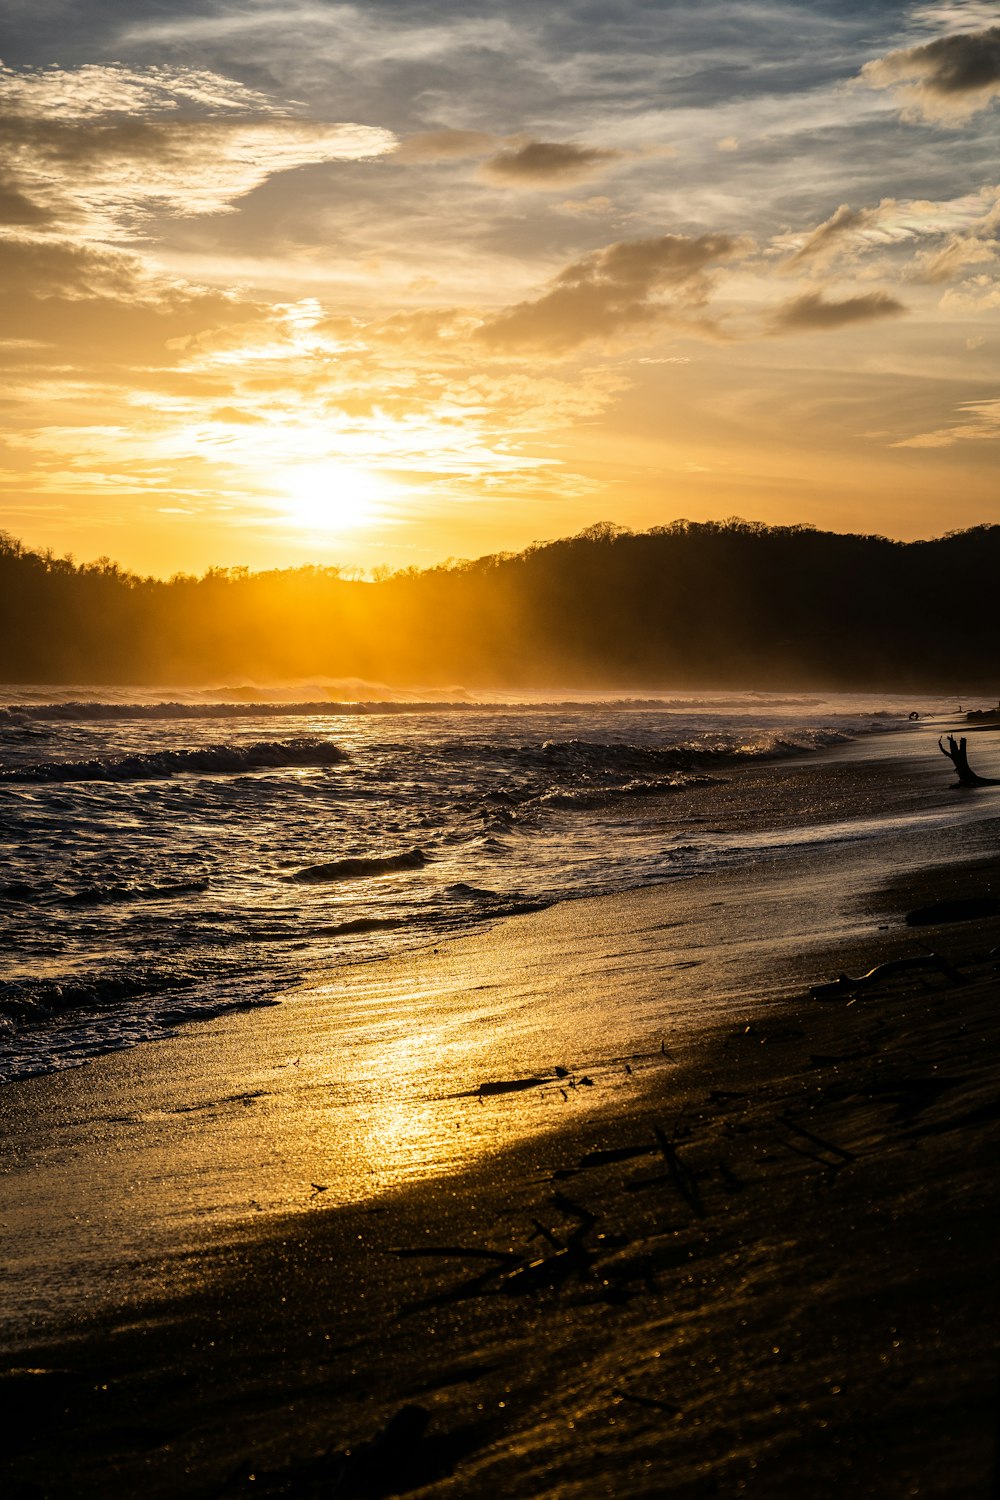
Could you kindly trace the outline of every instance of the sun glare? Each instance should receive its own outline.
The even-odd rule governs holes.
[[[391,494],[391,486],[380,476],[371,471],[336,462],[322,462],[300,465],[275,477],[276,500],[281,513],[294,525],[310,532],[336,533],[361,529],[384,519],[384,507]]]

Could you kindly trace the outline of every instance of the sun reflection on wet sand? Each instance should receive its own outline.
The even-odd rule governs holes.
[[[161,1260],[165,1288],[198,1268],[183,1256],[212,1236],[239,1237],[255,1216],[374,1201],[417,1179],[448,1179],[480,1158],[560,1127],[579,1112],[632,1106],[646,1076],[670,1067],[708,1021],[756,1011],[775,990],[775,974],[814,981],[817,950],[875,930],[876,919],[855,898],[879,873],[912,860],[911,833],[840,846],[833,861],[823,849],[613,898],[570,902],[416,954],[335,971],[272,1008],[209,1022],[148,1047],[16,1086],[0,1095],[0,1122],[12,1146],[0,1193],[13,1284],[26,1321],[65,1311],[68,1299],[99,1305],[127,1296],[129,1283],[112,1284],[109,1267]],[[920,838],[943,858],[976,856],[966,828],[929,825]],[[484,1083],[543,1080],[514,1092],[478,1092]]]

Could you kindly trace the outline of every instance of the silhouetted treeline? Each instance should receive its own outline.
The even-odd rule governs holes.
[[[167,581],[130,575],[106,559],[82,567],[0,537],[0,678],[12,682],[170,684],[315,677],[360,678],[402,686],[663,688],[687,686],[917,688],[997,694],[1000,675],[1000,526],[983,526],[908,545],[877,536],[839,535],[801,526],[777,527],[734,521],[673,524],[638,535],[606,525],[525,551],[361,581],[343,577],[337,568],[307,567],[268,572],[214,569],[201,578],[178,576]]]

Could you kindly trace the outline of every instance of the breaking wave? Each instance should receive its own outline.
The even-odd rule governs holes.
[[[613,805],[617,802],[633,798],[664,796],[696,786],[715,784],[720,778],[704,775],[679,774],[668,779],[634,780],[621,785],[550,791],[542,795],[538,802],[550,808],[587,811]]]
[[[765,733],[749,738],[726,735],[705,735],[668,745],[593,742],[580,739],[544,742],[540,752],[546,763],[566,770],[611,771],[638,773],[659,771],[692,772],[714,766],[736,765],[751,760],[769,760],[790,757],[849,742],[858,733],[826,728],[803,730],[793,735]]]
[[[22,1021],[39,1021],[57,1014],[81,1010],[100,1011],[123,1004],[140,996],[145,997],[192,988],[198,981],[196,976],[133,970],[129,972],[87,976],[64,982],[25,979],[0,983],[0,1017]]]
[[[348,759],[346,752],[328,740],[308,737],[299,737],[283,741],[259,741],[244,745],[222,744],[190,749],[160,750],[119,757],[98,757],[81,761],[46,761],[0,770],[0,782],[29,783],[77,782],[121,782],[168,779],[177,774],[196,772],[220,774],[238,774],[257,770],[295,767],[316,768],[340,764]]]

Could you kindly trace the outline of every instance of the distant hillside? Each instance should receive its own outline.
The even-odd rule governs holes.
[[[202,578],[179,576],[167,581],[132,576],[106,560],[80,566],[0,537],[0,678],[12,682],[168,683],[217,681],[243,675],[259,681],[326,675],[428,685],[655,688],[709,685],[762,688],[824,686],[1000,693],[1000,526],[980,527],[917,543],[735,521],[699,523],[680,521],[639,535],[602,525],[574,537],[476,561],[392,574],[371,582],[344,579],[335,568],[309,567],[261,573],[213,568]]]

